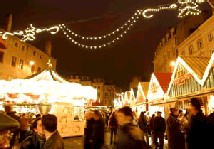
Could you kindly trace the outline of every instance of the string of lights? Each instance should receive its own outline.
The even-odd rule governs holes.
[[[13,35],[11,36],[17,35],[23,37],[21,38],[22,42],[35,40],[36,33],[37,34],[43,32],[48,32],[51,34],[55,34],[59,32],[59,31],[63,31],[63,34],[73,43],[78,46],[82,48],[91,49],[100,49],[107,46],[111,45],[122,38],[130,29],[137,21],[140,17],[148,18],[152,18],[154,16],[153,12],[154,13],[166,10],[173,10],[178,9],[179,12],[177,16],[181,18],[190,15],[199,15],[201,12],[198,7],[198,4],[207,1],[200,0],[197,2],[193,2],[190,0],[186,1],[178,0],[178,2],[176,3],[157,6],[156,8],[150,8],[142,10],[138,10],[122,25],[113,31],[107,34],[100,36],[92,36],[94,37],[87,36],[83,36],[73,31],[63,24],[59,24],[48,28],[37,28],[30,24],[30,27],[26,28],[24,31],[6,32],[0,32],[0,36],[1,35],[3,39],[7,39],[8,35]],[[91,42],[87,42],[89,41],[96,41],[97,43],[95,44]]]

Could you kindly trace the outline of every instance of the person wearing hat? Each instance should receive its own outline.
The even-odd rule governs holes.
[[[186,138],[188,149],[199,149],[206,148],[207,143],[206,134],[207,133],[206,128],[206,118],[204,114],[202,112],[201,107],[201,103],[199,98],[191,98],[190,106],[189,109],[189,113],[191,117],[189,128],[189,129],[187,132],[187,138]]]
[[[166,124],[165,120],[161,115],[161,111],[157,111],[157,115],[154,120],[154,143],[156,148],[163,149],[164,143],[164,135],[166,128]],[[157,139],[159,139],[159,143],[158,145]]]
[[[11,139],[9,136],[8,138],[10,130],[19,128],[20,126],[19,122],[16,120],[7,115],[4,112],[0,111],[0,148],[2,149],[6,148],[10,148],[14,147],[10,145],[10,139]]]
[[[178,119],[179,111],[177,108],[171,108],[170,110],[170,114],[166,121],[167,131],[168,145],[168,149],[185,149],[185,142],[184,135],[181,131],[180,126],[181,128],[180,123]]]

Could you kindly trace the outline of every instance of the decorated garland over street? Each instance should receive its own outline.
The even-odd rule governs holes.
[[[154,8],[150,8],[142,10],[138,10],[122,25],[115,30],[110,33],[106,34],[102,36],[95,36],[91,37],[87,36],[83,36],[77,33],[76,33],[63,24],[59,24],[51,27],[45,28],[37,28],[30,24],[30,26],[23,31],[5,32],[0,32],[0,36],[1,35],[3,39],[7,39],[8,35],[12,35],[19,36],[23,42],[27,41],[31,41],[35,39],[36,34],[43,32],[48,32],[51,34],[55,34],[59,32],[59,31],[63,31],[64,35],[74,44],[82,48],[89,49],[100,49],[107,46],[111,45],[122,38],[134,25],[138,20],[140,17],[147,18],[147,19],[152,18],[155,14],[155,13],[167,10],[177,10],[179,11],[178,16],[180,18],[191,15],[199,15],[201,12],[198,7],[200,3],[205,2],[209,2],[212,8],[214,5],[214,0],[196,0],[196,2],[192,2],[195,0],[178,0],[178,2],[176,3],[169,4],[158,6]]]

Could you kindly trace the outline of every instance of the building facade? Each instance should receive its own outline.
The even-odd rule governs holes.
[[[184,18],[177,26],[170,29],[162,39],[159,44],[155,52],[154,59],[153,64],[154,62],[154,72],[161,72],[172,73],[172,72],[174,68],[174,63],[176,59],[179,55],[185,55],[185,53],[188,52],[188,48],[184,48],[184,46],[181,46],[186,44],[189,46],[191,46],[186,43],[188,42],[185,40],[192,36],[194,36],[193,38],[188,41],[189,42],[190,42],[197,37],[197,40],[198,44],[202,44],[201,43],[200,39],[198,39],[198,35],[202,33],[196,33],[200,25],[201,27],[205,21],[206,22],[207,18],[209,21],[211,14],[211,12],[202,12],[202,14],[198,16],[192,16]],[[185,51],[187,51],[186,52],[182,52]]]
[[[14,36],[10,36],[5,40],[0,39],[0,42],[4,44],[6,48],[0,48],[0,79],[11,80],[9,79],[20,78],[24,78],[31,75],[41,71],[47,68],[47,63],[51,64],[53,70],[56,70],[56,66],[57,60],[51,56],[51,52],[52,46],[51,48],[51,43],[49,40],[46,44],[45,52],[44,52],[33,46],[25,42],[20,41],[20,39]]]
[[[106,82],[102,79],[98,78],[93,78],[93,79],[88,76],[70,76],[69,79],[70,82],[79,83],[84,86],[91,86],[97,89],[97,102],[102,105],[108,106],[112,106],[115,96],[115,85],[104,83]]]
[[[210,57],[211,55],[214,51],[214,30],[213,25],[214,19],[214,15],[208,19],[201,25],[188,37],[177,47],[178,49],[178,54],[182,56],[191,56],[206,57]]]

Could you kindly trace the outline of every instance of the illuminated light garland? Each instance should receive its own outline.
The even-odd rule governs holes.
[[[142,16],[145,18],[151,18],[155,15],[152,14],[148,15],[148,13],[157,12],[164,10],[169,10],[178,9],[179,11],[178,17],[183,17],[189,15],[199,15],[201,11],[198,8],[198,3],[204,2],[201,0],[198,1],[201,1],[196,3],[189,1],[181,2],[181,0],[179,0],[178,3],[168,4],[163,6],[159,6],[156,8],[150,8],[143,10],[137,10],[132,17],[121,26],[112,32],[104,35],[102,36],[89,37],[80,35],[80,34],[74,32],[67,27],[63,24],[56,25],[49,28],[42,28],[44,29],[39,28],[35,28],[31,23],[29,27],[23,31],[13,32],[12,33],[8,32],[0,32],[0,36],[1,34],[3,39],[7,39],[8,34],[9,35],[15,35],[22,36],[22,37],[21,41],[25,42],[26,41],[31,41],[35,39],[35,35],[42,32],[50,32],[51,34],[55,34],[62,30],[68,39],[70,39],[74,44],[79,46],[80,47],[88,49],[99,49],[110,45],[116,41],[120,40],[120,38],[124,36],[131,27],[136,23],[140,16]],[[117,36],[116,37],[109,41],[105,43],[94,45],[92,45],[82,44],[82,41],[95,40],[95,41],[100,40],[107,39],[113,36]]]
[[[117,33],[121,32],[121,30],[125,30],[130,26],[128,25],[136,23],[140,16],[141,16],[141,12],[140,10],[136,10],[138,11],[134,13],[134,16],[133,14],[129,20],[128,20],[121,26],[112,32],[104,35],[103,36],[89,37],[80,35],[74,32],[67,27],[63,24],[60,25],[60,28],[63,29],[63,28],[69,32],[70,36],[72,36],[76,38],[77,37],[83,40],[102,40],[110,37],[116,34]]]
[[[178,8],[177,7],[177,5],[175,4],[171,4],[171,5],[167,7],[168,6],[164,6],[154,9],[152,9],[150,8],[143,11],[142,14],[144,18],[151,18],[155,15],[149,14],[151,15],[147,15],[147,13],[152,12],[158,12],[162,10],[170,10]]]
[[[24,42],[29,40],[30,41],[34,40],[35,38],[36,33],[46,32],[50,32],[51,34],[55,34],[59,32],[59,26],[55,26],[48,28],[40,29],[42,28],[37,28],[37,29],[31,24],[30,23],[30,27],[27,28],[23,31],[16,32],[16,31],[12,33],[8,32],[3,33],[4,32],[0,32],[0,34],[2,34],[2,38],[5,39],[7,39],[7,36],[10,35],[14,35],[23,36],[21,40],[21,41],[25,41]]]

